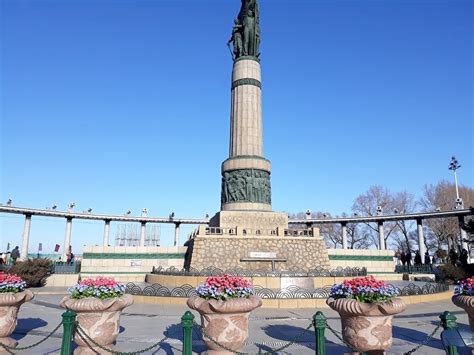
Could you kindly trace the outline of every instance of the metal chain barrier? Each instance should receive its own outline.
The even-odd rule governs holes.
[[[313,325],[311,322],[303,331],[296,336],[293,340],[288,342],[284,345],[280,347],[275,349],[271,349],[271,351],[263,353],[263,355],[269,355],[277,353],[287,348],[296,343],[302,338],[304,334],[306,334]],[[241,355],[248,355],[247,353],[239,352],[225,346],[221,344],[216,340],[210,336],[206,334],[202,326],[199,324],[193,321],[194,328],[192,329],[196,330],[196,328],[200,329],[203,336],[210,341],[221,348],[234,354]],[[257,342],[253,345],[262,345]]]
[[[341,335],[342,335],[342,333],[334,329],[326,322],[326,328],[330,330],[333,335],[345,345],[353,352],[354,352],[358,353],[360,351],[354,348],[343,339]]]
[[[16,354],[12,351],[14,350],[18,351],[27,350],[37,346],[44,342],[57,332],[58,329],[62,326],[63,322],[61,322],[43,339],[31,345],[23,347],[11,347],[2,343],[0,343],[0,347],[4,348],[7,353],[12,354]]]
[[[425,340],[409,351],[404,353],[403,355],[410,355],[417,351],[422,347],[426,345],[430,342],[441,327],[442,323],[440,321],[439,323],[433,331],[432,333],[427,336]],[[326,326],[336,337],[338,339],[348,347],[351,351],[355,352],[359,352],[359,350],[353,348],[352,346],[345,342],[341,335],[341,332],[338,331],[329,326],[326,322]]]
[[[441,327],[442,326],[442,322],[439,322],[439,323],[436,327],[431,334],[428,335],[426,339],[411,350],[407,352],[406,352],[402,355],[409,355],[415,352],[423,346],[427,345],[431,340],[433,340],[434,335],[436,334]]]
[[[120,355],[132,355],[141,354],[147,352],[160,345],[169,338],[166,336],[156,343],[155,343],[144,349],[132,352],[122,352],[113,350],[106,347],[98,343],[94,340],[80,327],[78,323],[76,323],[76,330],[79,336],[87,345],[91,350],[98,354],[100,354],[93,348],[95,347],[99,348],[111,354]]]

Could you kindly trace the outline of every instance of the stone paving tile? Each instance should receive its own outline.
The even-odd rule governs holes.
[[[122,351],[130,351],[142,349],[154,343],[164,336],[168,337],[165,343],[155,351],[151,351],[147,354],[181,354],[181,346],[182,330],[179,324],[182,314],[186,311],[186,307],[157,305],[145,304],[147,305],[133,305],[126,309],[121,319],[121,330],[116,347]],[[249,344],[242,351],[259,355],[284,344],[291,340],[308,326],[316,309],[259,309],[252,313]],[[439,321],[438,316],[442,311],[447,310],[454,312],[461,326],[467,327],[467,315],[448,301],[443,302],[425,303],[409,306],[405,313],[394,318],[394,344],[388,354],[403,354],[425,339],[427,334],[431,332]],[[52,330],[61,320],[62,309],[57,306],[62,297],[58,295],[38,295],[33,301],[23,305],[19,314],[19,321],[14,337],[19,340],[21,346],[28,345],[40,340]],[[314,332],[311,328],[301,339],[300,344],[292,346],[278,354],[314,354]],[[17,353],[22,354],[59,354],[62,330],[57,334],[33,350]],[[327,345],[327,355],[343,354],[349,350],[332,334],[326,331]],[[444,354],[438,333],[435,339],[415,354]],[[340,330],[340,321],[337,313],[329,309],[321,309],[327,317],[329,325],[335,329]],[[205,351],[205,346],[196,332],[193,337],[193,349],[197,355]]]

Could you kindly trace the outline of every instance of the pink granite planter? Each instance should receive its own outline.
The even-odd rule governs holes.
[[[403,312],[406,308],[406,304],[399,297],[390,302],[380,303],[364,303],[348,298],[338,298],[340,299],[329,298],[327,301],[328,306],[338,312],[341,318],[343,339],[353,348],[361,352],[365,352],[375,354],[381,354],[392,346],[392,323],[393,315]]]
[[[30,301],[34,297],[33,293],[29,290],[25,290],[17,293],[0,293],[0,343],[4,344],[11,347],[15,347],[19,344],[13,339],[9,337],[14,331],[16,327],[17,323],[17,316],[20,306],[25,302]],[[4,347],[0,347],[0,352],[5,351]]]
[[[69,296],[64,297],[60,302],[60,306],[66,309],[71,310],[77,313],[76,319],[81,327],[89,337],[102,346],[113,350],[113,344],[116,340],[119,332],[119,320],[122,310],[133,303],[133,297],[130,295],[122,295],[124,296],[103,300],[96,298],[73,299]],[[74,352],[74,354],[109,354],[95,346],[93,351],[89,347],[81,338],[77,331],[74,336],[74,340],[79,347]]]
[[[187,304],[190,308],[198,311],[201,316],[201,323],[204,333],[214,339],[219,343],[237,352],[243,346],[248,337],[248,324],[250,312],[262,305],[261,298],[254,296],[247,298],[231,298],[225,301],[219,300],[207,300],[196,296],[188,298]],[[209,354],[231,354],[203,336],[204,341],[209,349]]]
[[[474,332],[474,296],[460,295],[456,295],[452,297],[452,302],[457,306],[465,310],[468,315],[470,327],[472,332]]]

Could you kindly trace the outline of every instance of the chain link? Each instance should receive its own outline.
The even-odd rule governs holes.
[[[162,339],[156,343],[155,343],[144,349],[132,352],[125,352],[115,351],[111,349],[105,347],[94,340],[81,328],[76,321],[76,330],[79,336],[88,346],[91,350],[98,354],[99,354],[93,347],[90,343],[99,348],[109,353],[117,355],[132,355],[141,354],[146,352],[162,344],[165,340],[169,339],[166,336]]]
[[[11,350],[14,350],[20,351],[30,349],[39,345],[45,341],[49,338],[54,334],[55,334],[57,330],[61,327],[63,323],[61,322],[43,339],[31,345],[24,347],[12,347],[2,343],[0,343],[0,347],[4,348],[9,354],[13,354],[15,353]]]
[[[351,351],[355,352],[359,352],[358,350],[354,348],[343,339],[341,335],[342,335],[342,333],[332,328],[326,321],[326,328],[328,328],[335,337],[348,347]]]
[[[441,321],[436,327],[431,334],[428,335],[424,341],[409,351],[404,353],[403,355],[410,355],[429,343],[440,328],[441,326]],[[329,325],[326,321],[326,326],[336,337],[338,339],[351,349],[354,352],[358,352],[358,350],[354,348],[345,341],[344,340],[340,335],[341,333],[329,326]]]
[[[430,335],[428,335],[426,339],[411,350],[407,352],[406,352],[402,355],[409,355],[415,352],[423,346],[427,345],[433,338],[434,336],[440,328],[442,324],[440,321],[439,323]]]
[[[300,333],[291,341],[280,347],[276,349],[271,349],[271,351],[263,353],[263,355],[269,355],[277,353],[285,349],[298,342],[302,338],[304,334],[306,334],[313,325],[311,322],[304,330]],[[221,344],[216,340],[207,334],[205,332],[203,327],[194,321],[193,320],[193,325],[194,325],[193,329],[199,328],[203,336],[208,339],[213,343],[221,348],[234,354],[241,355],[247,355],[247,353],[239,352],[225,346]],[[255,345],[260,345],[259,343],[255,343]]]

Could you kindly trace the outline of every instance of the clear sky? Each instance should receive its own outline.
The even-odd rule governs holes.
[[[226,44],[241,1],[235,0],[0,0],[1,6],[1,203],[12,197],[14,205],[41,208],[55,204],[63,211],[71,200],[79,211],[92,207],[96,213],[122,214],[130,208],[136,216],[146,206],[152,216],[167,216],[172,210],[178,216],[199,218],[217,212],[220,206],[220,163],[228,157],[231,60]],[[265,157],[272,161],[273,210],[282,211],[322,210],[337,214],[350,210],[354,198],[375,183],[396,191],[407,190],[419,196],[423,185],[452,177],[447,165],[454,154],[463,165],[459,172],[460,183],[473,187],[473,2],[469,0],[261,0],[263,108]],[[41,241],[46,252],[64,241],[65,221],[33,217],[30,251],[35,251]],[[73,221],[73,247],[79,253],[83,244],[96,244],[102,241],[103,224]],[[0,215],[1,249],[8,243],[20,244],[23,217]],[[162,226],[162,244],[170,246],[173,226]],[[112,224],[111,237],[116,233]]]

